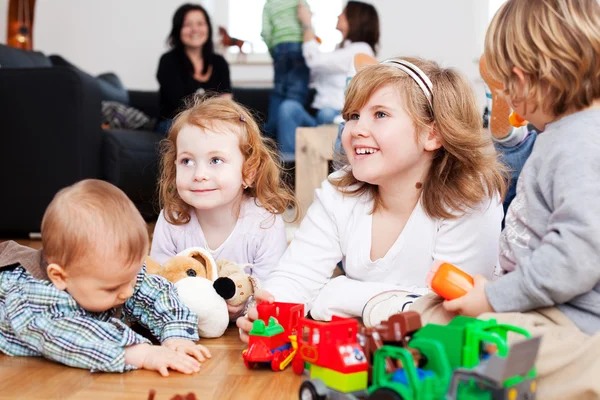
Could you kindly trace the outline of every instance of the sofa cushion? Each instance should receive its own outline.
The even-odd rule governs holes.
[[[99,86],[102,100],[118,102],[129,106],[129,98],[127,90],[123,86],[119,78],[114,73],[105,73],[107,74],[102,74],[95,78],[95,79]],[[85,73],[85,72],[70,62],[60,55],[51,55],[49,57],[53,65],[67,67],[75,69]]]
[[[104,138],[103,159],[103,179],[104,179],[122,189],[134,203],[146,218],[157,215],[157,208],[153,207],[155,203],[156,186],[158,179],[159,151],[158,147],[160,142],[164,137],[158,133],[145,131],[117,130],[106,130]],[[139,206],[145,206],[144,210]]]
[[[103,100],[118,102],[129,106],[129,95],[127,90],[124,86],[121,81],[116,74],[112,73],[105,73],[100,75],[96,78],[100,86],[101,92],[102,92]]]
[[[40,52],[22,50],[4,45],[0,44],[0,68],[29,68],[52,67],[50,59]]]

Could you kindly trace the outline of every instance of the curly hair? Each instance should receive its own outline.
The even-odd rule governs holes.
[[[350,81],[342,114],[347,121],[350,114],[359,110],[367,103],[372,93],[384,86],[392,85],[398,90],[406,105],[406,109],[417,129],[434,126],[443,146],[435,151],[429,171],[423,183],[421,200],[424,211],[432,218],[457,218],[497,192],[503,198],[506,193],[507,171],[494,149],[490,135],[484,131],[474,92],[466,78],[453,69],[441,68],[437,63],[417,58],[401,58],[415,65],[427,75],[433,84],[433,108],[431,108],[424,93],[411,77],[400,69],[384,64],[377,64],[364,67]],[[331,178],[330,182],[342,192],[352,195],[370,194],[374,201],[373,212],[383,206],[377,186],[356,180],[350,168],[345,168],[346,173],[336,178]],[[347,157],[337,153],[336,158],[338,163],[348,165]]]
[[[292,223],[298,219],[296,200],[291,190],[281,178],[282,164],[273,141],[262,136],[258,126],[251,114],[244,106],[228,98],[211,95],[192,97],[188,102],[188,106],[176,116],[168,135],[161,143],[161,156],[160,175],[158,191],[160,207],[164,209],[164,217],[171,224],[182,225],[190,221],[190,206],[181,199],[176,187],[177,136],[185,125],[192,125],[204,129],[215,127],[217,123],[226,123],[235,126],[240,142],[240,150],[244,158],[242,177],[244,182],[250,181],[254,183],[243,190],[243,195],[254,199],[261,206],[275,215],[284,213],[290,206],[296,210]]]

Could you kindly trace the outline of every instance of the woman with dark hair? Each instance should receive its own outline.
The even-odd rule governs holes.
[[[172,50],[162,55],[158,66],[157,78],[159,83],[160,111],[163,121],[159,123],[158,130],[164,133],[168,131],[172,119],[183,104],[183,100],[188,96],[194,93],[214,92],[231,97],[231,83],[228,62],[221,56],[214,53],[212,27],[209,15],[202,6],[194,4],[185,4],[177,9],[173,17],[172,28],[168,38],[168,42]]]
[[[279,111],[277,121],[277,138],[282,152],[295,152],[295,135],[297,127],[310,126],[332,123],[335,117],[340,114],[344,103],[344,94],[347,76],[352,67],[354,56],[358,53],[364,53],[374,57],[379,40],[379,20],[377,12],[374,6],[358,1],[349,1],[338,19],[336,28],[342,33],[343,40],[333,52],[324,53],[320,51],[316,37],[311,25],[312,13],[306,5],[299,1],[298,8],[298,17],[303,26],[304,34],[303,53],[306,63],[311,71],[311,77],[316,93],[314,100],[311,106],[315,111],[314,115],[306,111],[302,104],[295,100],[287,99],[282,102]]]

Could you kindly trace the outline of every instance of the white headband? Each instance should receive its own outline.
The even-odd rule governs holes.
[[[407,73],[419,86],[421,88],[427,99],[432,111],[433,111],[433,95],[432,82],[423,71],[413,64],[407,61],[399,59],[388,59],[381,62],[381,64],[391,65]]]

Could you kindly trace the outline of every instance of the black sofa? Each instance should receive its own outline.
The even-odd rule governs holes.
[[[41,53],[20,50],[0,45],[0,128],[2,132],[2,144],[0,148],[0,165],[3,193],[0,197],[0,237],[21,237],[39,231],[44,210],[58,190],[85,178],[103,179],[116,185],[128,195],[147,220],[157,216],[158,208],[155,200],[158,169],[158,144],[163,137],[159,133],[139,130],[102,130],[101,125],[101,100],[118,100],[141,110],[152,117],[158,117],[158,92],[126,91],[113,73],[94,77],[67,63],[61,57],[48,57]],[[269,88],[233,88],[234,98],[254,111],[258,118],[264,122],[267,113]]]

